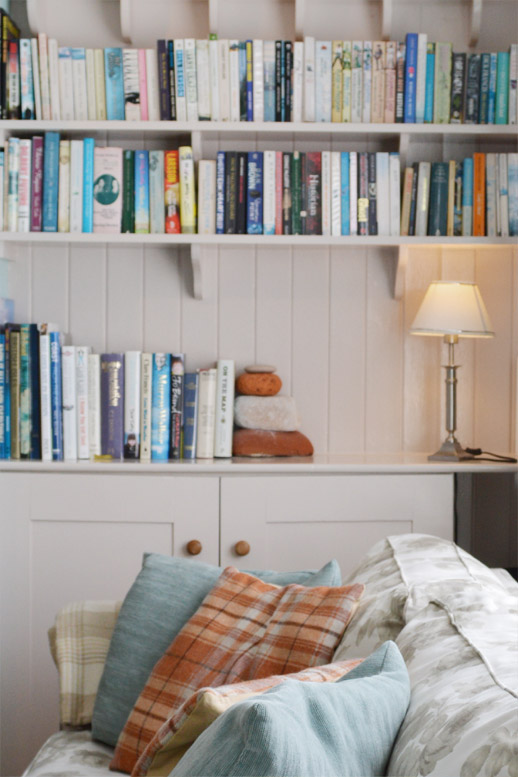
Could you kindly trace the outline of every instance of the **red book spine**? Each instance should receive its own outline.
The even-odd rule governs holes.
[[[322,234],[321,193],[321,152],[307,152],[306,157],[306,234],[311,235],[317,235]]]
[[[32,140],[32,159],[31,182],[31,215],[30,230],[36,232],[42,230],[42,207],[43,185],[43,137],[39,136],[34,136]]]

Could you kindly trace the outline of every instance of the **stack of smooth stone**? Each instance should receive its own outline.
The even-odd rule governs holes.
[[[289,396],[277,396],[283,384],[273,365],[252,365],[245,367],[245,372],[238,377],[236,383],[236,395],[234,409],[234,423],[238,428],[234,430],[233,443],[233,456],[309,456],[313,454],[313,447],[309,439],[299,431],[300,423],[294,398]]]

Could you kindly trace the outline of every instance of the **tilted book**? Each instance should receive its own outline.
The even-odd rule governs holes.
[[[124,353],[106,353],[101,355],[100,363],[101,381],[100,397],[101,405],[101,455],[109,455],[116,459],[123,459],[124,415]]]

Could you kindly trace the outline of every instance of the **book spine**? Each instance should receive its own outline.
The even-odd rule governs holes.
[[[509,206],[509,236],[518,236],[518,153],[508,153],[508,184]]]
[[[509,82],[509,52],[497,52],[497,73],[496,96],[495,119],[495,124],[508,124]]]
[[[352,45],[351,41],[343,41],[343,52],[342,75],[343,80],[342,95],[342,122],[351,122],[352,119],[351,114],[352,106],[351,102],[352,98]]]
[[[246,48],[246,121],[254,121],[253,82],[253,40],[247,40],[245,44]]]
[[[292,200],[291,227],[291,234],[303,234],[302,229],[301,210],[302,212],[302,160],[300,152],[294,151],[291,155],[291,196]]]
[[[165,169],[164,178],[165,200],[165,232],[168,234],[178,234],[181,232],[180,213],[180,190],[179,167],[179,154],[177,150],[166,151],[164,155],[164,165]]]
[[[165,171],[164,150],[149,150],[149,179],[150,201],[150,232],[156,234],[164,234],[165,230],[165,202],[164,198],[165,188]]]
[[[465,84],[466,86],[466,55],[463,53],[454,53],[452,57],[451,98],[450,119],[450,123],[464,123],[464,109],[466,93]]]
[[[375,152],[368,152],[368,197],[369,201],[368,210],[368,235],[378,235],[377,210],[377,188],[376,165],[376,156]]]
[[[71,48],[73,81],[74,105],[74,111],[75,119],[83,121],[88,119],[88,96],[86,70],[86,53],[84,48]],[[108,116],[108,118],[124,118],[124,114],[120,117],[112,117]]]
[[[238,152],[237,170],[238,174],[237,187],[236,230],[236,234],[246,234],[246,192],[247,160],[247,152]]]
[[[198,114],[197,118],[202,121],[206,121],[212,119],[211,112],[210,76],[209,59],[209,40],[196,40],[196,67],[197,83],[198,105]]]
[[[408,236],[410,228],[410,215],[413,179],[413,167],[407,167],[404,174],[401,211],[401,217],[400,234],[403,236]]]
[[[434,236],[442,236],[446,235],[447,229],[448,190],[448,181],[449,167],[448,163],[432,163],[430,177],[429,215],[428,234]]]
[[[304,39],[304,120],[308,122],[315,121],[315,38],[307,35]]]
[[[488,124],[495,124],[496,99],[496,91],[497,69],[497,53],[493,51],[490,55],[489,93],[488,91]]]
[[[485,236],[485,154],[481,153],[473,153],[473,236]]]
[[[61,119],[59,84],[58,48],[57,40],[53,38],[48,38],[48,55],[49,77],[50,98],[51,110],[51,119],[58,121]]]
[[[416,85],[416,123],[424,123],[425,105],[426,81],[427,49],[427,35],[419,32],[417,44],[417,62]]]
[[[373,43],[372,66],[372,88],[371,111],[371,121],[374,123],[383,123],[385,116],[385,75],[386,53],[386,46],[384,41],[377,41]]]
[[[303,118],[303,86],[304,64],[304,45],[302,41],[296,41],[293,45],[293,70],[292,93],[292,122],[302,122]],[[254,117],[255,115],[255,107],[254,109]]]
[[[391,123],[395,122],[396,101],[396,76],[397,54],[397,43],[394,41],[388,41],[386,44],[386,58],[385,81],[385,104],[384,117],[383,121],[386,123]]]
[[[467,157],[463,162],[462,202],[462,236],[471,236],[473,227],[473,159]]]
[[[198,373],[185,373],[184,380],[183,411],[183,435],[182,458],[188,460],[194,460],[196,457],[197,415],[198,401],[198,385],[199,377]]]
[[[170,424],[170,402],[171,380],[171,355],[164,353],[153,353],[152,358],[152,404],[151,427],[151,459],[155,461],[167,461],[169,452]]]
[[[434,93],[434,82],[435,60],[435,43],[427,43],[426,71],[425,100],[425,106],[424,123],[433,123]]]
[[[141,357],[142,355],[140,351],[129,351],[124,354],[124,374],[125,378],[124,385],[124,459],[129,460],[139,459],[140,453],[140,408],[141,372]]]
[[[441,43],[437,42],[435,45],[435,66],[434,89],[434,123],[449,123],[450,117],[451,93],[452,51],[452,44],[448,43]]]
[[[33,76],[31,46],[31,42],[29,38],[20,39],[19,45],[20,59],[20,81],[21,103],[21,118],[26,120],[35,119],[35,114],[34,91]]]
[[[101,396],[100,391],[101,379],[100,354],[88,354],[88,427],[89,449],[89,456],[92,460],[95,456],[101,455]]]
[[[30,356],[29,360],[30,376],[31,404],[30,453],[31,460],[37,460],[41,459],[41,418],[40,395],[40,365],[39,342],[39,332],[36,324],[29,324],[29,342]]]
[[[220,120],[225,121],[230,120],[230,58],[229,43],[227,39],[218,40],[218,56],[219,74]],[[266,121],[266,112],[265,119]]]
[[[376,172],[376,187],[378,234],[386,236],[390,235],[390,195],[389,172],[389,152],[377,152],[375,156]]]
[[[342,122],[343,104],[343,41],[335,39],[332,43],[332,66],[331,70],[332,84],[332,103],[331,120],[334,122]]]
[[[51,401],[52,439],[52,459],[55,461],[62,461],[64,452],[63,449],[62,382],[61,343],[60,332],[50,332],[50,367]]]
[[[94,147],[94,156],[93,217],[93,232],[98,233],[117,233],[121,232],[122,208],[122,188],[123,184],[122,165],[122,149],[117,147]]]
[[[150,232],[149,193],[149,150],[135,150],[135,233],[140,234],[146,234]]]
[[[275,234],[276,212],[276,199],[275,195],[276,183],[276,152],[271,150],[264,151],[263,162],[264,173],[263,188],[264,205],[263,212],[264,234]]]
[[[103,121],[107,120],[106,103],[105,72],[104,61],[104,53],[102,49],[98,48],[94,50],[94,68],[95,90],[96,114],[98,120]]]
[[[278,122],[282,121],[282,52],[283,42],[280,40],[276,40],[275,43],[275,121]]]
[[[400,192],[401,182],[400,157],[398,152],[389,152],[389,184],[390,208],[389,212],[390,224],[390,229],[389,233],[392,237],[400,235],[401,217],[401,196]]]
[[[209,50],[209,93],[211,117],[213,121],[219,121],[220,117],[219,68],[219,54],[218,41],[215,34],[211,34],[208,44]],[[261,90],[262,88],[262,61],[261,63]],[[254,64],[256,56],[254,51]],[[261,52],[262,50],[262,40],[261,43]]]
[[[5,227],[4,226],[4,197],[5,181],[4,183],[5,175],[5,153],[4,149],[0,149],[0,231],[4,231]]]
[[[197,78],[196,71],[196,43],[195,39],[187,38],[184,41],[185,86],[187,119],[189,121],[197,121],[199,117],[198,104]]]
[[[42,112],[42,120],[51,120],[50,84],[49,79],[48,44],[48,39],[46,33],[38,33],[39,72],[39,76]]]
[[[21,139],[19,146],[19,181],[18,204],[18,232],[30,232],[31,205],[31,169],[32,141],[29,139]]]
[[[151,462],[151,430],[152,408],[152,367],[153,357],[151,353],[141,353],[141,378],[140,397],[141,401],[140,410],[140,460],[144,462]]]
[[[169,85],[169,59],[167,41],[163,39],[157,40],[157,57],[159,96],[159,102],[160,120],[171,120],[170,88]]]
[[[409,32],[406,36],[406,52],[405,67],[404,90],[404,123],[416,123],[416,80],[418,60],[418,34]]]
[[[362,112],[362,121],[365,123],[371,123],[372,85],[372,41],[364,41],[363,46],[363,89]]]
[[[479,107],[480,66],[481,62],[480,54],[469,54],[467,61],[466,101],[465,110],[465,123],[478,123]]]
[[[171,384],[170,407],[170,429],[169,452],[169,459],[176,460],[181,459],[182,441],[183,413],[184,379],[185,373],[185,363],[184,354],[171,354]]]
[[[293,43],[290,41],[285,41],[285,64],[284,71],[285,93],[285,110],[283,116],[284,116],[283,120],[288,122],[293,120],[292,115],[293,106],[292,105],[292,95],[293,85],[292,81],[293,73]]]
[[[123,67],[122,48],[109,47],[104,49],[105,67],[106,114],[108,120],[125,120],[125,115],[124,82],[123,75]]]
[[[20,415],[20,459],[29,459],[31,447],[31,410],[32,402],[31,397],[30,344],[30,331],[28,323],[20,325],[20,407],[19,411]]]
[[[283,163],[283,152],[277,151],[275,154],[275,234],[283,234]]]
[[[66,233],[70,232],[70,157],[71,153],[70,140],[60,140],[59,151],[59,168],[58,191],[58,231]]]
[[[358,152],[349,152],[350,192],[350,235],[358,235]]]
[[[264,41],[263,48],[264,74],[264,121],[275,121],[275,99],[276,95],[275,78],[275,41]]]
[[[283,152],[282,163],[282,233],[287,235],[291,234],[292,199],[291,192],[291,152]]]
[[[454,236],[462,236],[462,163],[455,163],[455,182],[454,205]]]
[[[87,91],[87,104],[88,120],[97,120],[96,94],[95,71],[95,59],[94,50],[88,47],[85,51],[86,85]]]
[[[167,40],[167,71],[165,81],[167,94],[165,99],[169,102],[168,114],[171,120],[178,120],[180,115],[185,122],[187,114],[185,90],[184,66],[185,60],[184,56],[183,41],[179,41]],[[177,63],[176,44],[180,45],[179,52],[178,61],[181,62],[181,73],[179,73],[177,79]],[[181,85],[182,93],[181,105],[179,105],[179,94],[178,89]]]
[[[156,121],[160,120],[160,105],[158,79],[158,71],[156,54],[154,49],[149,48],[145,50],[146,58],[146,68],[148,111],[148,117],[149,121]]]
[[[6,360],[5,337],[5,332],[0,329],[0,460],[4,460],[8,458],[6,451],[5,438],[5,410],[6,376],[5,364]]]
[[[518,44],[511,44],[509,54],[509,86],[508,109],[508,124],[514,124],[518,123]]]
[[[192,149],[190,146],[180,146],[179,151],[180,194],[180,213],[181,229],[182,233],[193,234],[196,232],[196,209],[195,196],[194,163]]]
[[[3,329],[5,341],[5,360],[4,383],[4,444],[5,458],[8,459],[11,457],[11,391],[10,368],[10,327],[6,325]]]
[[[141,47],[138,51],[138,71],[139,81],[140,103],[140,119],[144,121],[149,121],[148,101],[147,78],[147,67],[146,50]]]
[[[10,409],[11,443],[11,458],[16,460],[20,459],[20,331],[11,330],[9,340],[9,358],[10,364],[9,368],[10,378]]]
[[[60,135],[56,132],[46,132],[44,138],[43,198],[42,207],[42,230],[45,232],[57,232],[58,226],[58,196],[59,174],[59,151]]]
[[[19,59],[19,40],[13,40],[9,42],[8,65],[8,119],[21,119],[21,114],[20,76]]]
[[[90,346],[76,346],[76,395],[77,417],[77,456],[79,460],[88,460],[90,456],[88,395],[89,389],[88,361]]]
[[[197,419],[196,452],[196,458],[213,458],[214,452],[215,417],[216,403],[217,368],[199,370],[198,412]]]
[[[395,121],[399,123],[404,122],[404,107],[405,83],[406,61],[406,45],[403,43],[398,43],[397,51],[396,70],[396,110]]]
[[[19,178],[20,156],[20,139],[11,137],[9,140],[8,151],[8,176],[7,199],[7,223],[8,231],[13,232],[18,232],[18,215],[19,193]]]
[[[498,235],[497,224],[497,162],[495,153],[486,153],[486,230],[487,236],[494,236]]]
[[[63,410],[63,439],[64,461],[77,461],[77,426],[78,422],[77,418],[76,395],[76,351],[75,346],[69,345],[65,345],[62,349],[62,388]]]
[[[322,234],[322,188],[321,184],[322,176],[322,158],[320,152],[306,152],[306,190],[307,194],[306,219],[306,234],[310,234],[317,235]]]
[[[498,202],[500,213],[500,233],[502,237],[509,237],[509,207],[508,184],[508,175],[507,154],[503,153],[497,154],[498,164],[498,172],[499,190],[498,194],[499,198]]]
[[[101,355],[100,363],[101,379],[100,397],[101,405],[101,455],[109,455],[114,459],[119,460],[123,458],[124,416],[123,406],[124,402],[124,353],[107,353]]]
[[[417,208],[417,195],[418,173],[418,163],[414,163],[412,166],[413,171],[412,184],[410,208],[409,226],[409,230],[408,234],[411,236],[415,235],[416,210]]]
[[[248,152],[247,169],[247,234],[262,234],[263,230],[263,152]]]
[[[221,151],[218,151],[216,165],[216,234],[224,234],[225,218],[225,152]]]
[[[358,179],[357,183],[358,199],[358,235],[368,235],[369,219],[368,166],[368,152],[358,152]]]
[[[139,121],[141,118],[140,105],[140,85],[139,80],[138,49],[123,48],[122,53],[123,85],[124,95],[124,118],[128,121]]]
[[[339,236],[341,233],[341,160],[339,151],[332,151],[330,154],[330,234],[333,236]]]
[[[235,369],[233,360],[227,360],[219,359],[217,365],[217,374],[216,397],[214,427],[214,457],[219,458],[226,458],[232,455],[233,416],[234,396]]]
[[[59,86],[60,86],[60,104],[62,119],[66,121],[75,119],[74,112],[73,75],[72,70],[72,55],[70,47],[59,47],[58,52]]]
[[[207,235],[216,233],[216,162],[211,160],[200,160],[198,167],[198,234]]]
[[[239,40],[228,40],[229,50],[229,89],[230,121],[240,121],[240,90],[239,67]]]
[[[478,118],[478,124],[488,124],[489,102],[489,91],[490,69],[490,53],[483,53],[481,56],[480,83],[479,113]]]
[[[135,199],[134,192],[135,166],[134,151],[126,149],[123,152],[123,199],[122,208],[121,233],[133,233],[135,230]]]
[[[31,59],[33,80],[34,96],[34,102],[35,116],[36,120],[40,120],[43,118],[42,113],[42,107],[40,83],[39,52],[38,54],[38,39],[33,37],[30,41],[31,47]]]
[[[79,233],[82,231],[83,208],[83,157],[84,153],[82,140],[72,140],[70,143],[70,232]]]
[[[331,122],[332,116],[332,41],[317,41],[315,48],[315,121],[320,122]]]
[[[341,162],[341,168],[340,173],[341,177],[340,184],[341,232],[342,235],[350,235],[350,159],[349,152],[341,152],[340,156]]]
[[[429,203],[430,181],[431,166],[429,162],[420,162],[418,172],[416,216],[415,234],[418,236],[427,236]]]
[[[83,143],[83,232],[88,233],[93,232],[94,186],[94,158],[95,142],[94,138],[84,138]]]
[[[43,461],[52,461],[52,412],[51,389],[50,358],[50,334],[40,334],[39,339],[40,367],[40,396],[41,418],[41,457]]]

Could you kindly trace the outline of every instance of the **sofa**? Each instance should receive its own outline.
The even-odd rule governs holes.
[[[395,734],[381,773],[402,777],[516,777],[518,766],[518,585],[505,570],[491,570],[451,542],[428,535],[411,534],[391,536],[377,543],[343,580],[346,585],[363,584],[364,591],[354,615],[334,653],[332,662],[358,662],[394,642],[405,663],[409,678],[410,702]],[[52,654],[59,670],[61,730],[46,741],[22,777],[93,777],[115,773],[109,770],[114,748],[93,739],[89,728],[104,664],[121,606],[119,602],[86,602],[69,605],[59,613],[49,635]],[[351,774],[344,765],[331,774]]]

